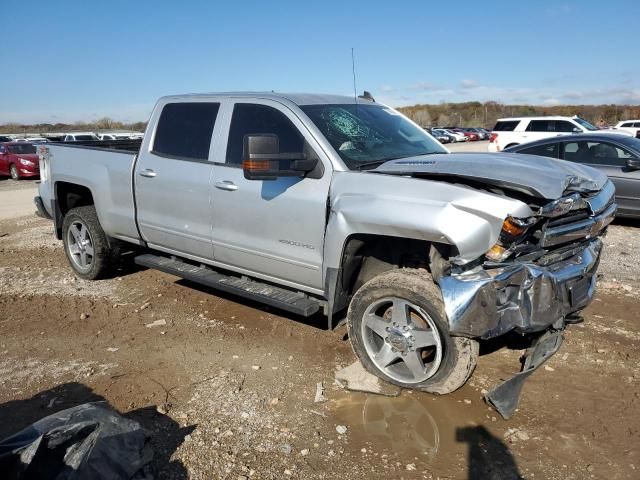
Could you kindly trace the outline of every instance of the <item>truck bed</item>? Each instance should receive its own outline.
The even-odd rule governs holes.
[[[56,185],[71,184],[87,188],[91,193],[102,227],[110,236],[124,240],[136,242],[139,238],[135,220],[135,209],[132,176],[133,166],[140,147],[140,141],[81,141],[77,142],[53,142],[42,145],[49,151],[44,163],[41,156],[41,178],[40,195],[47,210],[53,209],[51,202],[54,197],[53,192]]]

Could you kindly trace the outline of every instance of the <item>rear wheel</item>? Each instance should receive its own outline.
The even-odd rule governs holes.
[[[449,336],[447,319],[440,291],[425,270],[403,269],[386,272],[370,280],[356,292],[349,307],[348,318],[349,334],[354,351],[366,369],[370,372],[393,384],[406,388],[413,388],[440,394],[450,393],[461,387],[468,380],[476,365],[479,350],[477,340]]]
[[[10,169],[10,175],[13,180],[19,180],[20,178],[19,172],[15,164],[11,164]]]
[[[71,209],[64,217],[63,226],[63,241],[67,258],[72,268],[81,279],[93,280],[106,276],[114,264],[116,252],[110,245],[109,241],[100,224],[94,206],[84,206]]]

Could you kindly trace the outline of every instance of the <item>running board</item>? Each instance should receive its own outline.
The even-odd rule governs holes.
[[[186,279],[195,283],[201,284],[224,292],[236,295],[274,307],[306,317],[316,314],[320,307],[319,302],[300,292],[292,291],[243,277],[239,277],[222,274],[207,267],[193,265],[176,259],[150,254],[144,254],[135,257],[135,263],[148,268],[154,269]]]

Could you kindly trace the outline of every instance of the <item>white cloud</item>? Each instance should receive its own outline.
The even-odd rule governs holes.
[[[460,87],[464,89],[472,89],[477,88],[480,86],[476,81],[469,79],[463,79],[460,83]]]

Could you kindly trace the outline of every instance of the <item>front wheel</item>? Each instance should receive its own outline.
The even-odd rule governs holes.
[[[77,276],[83,279],[90,280],[101,278],[107,275],[113,265],[116,252],[110,245],[109,241],[99,222],[96,211],[94,206],[83,206],[72,209],[65,215],[62,228],[65,253],[70,264]]]
[[[11,164],[10,169],[10,175],[13,180],[19,180],[20,178],[19,172],[15,164]]]
[[[475,368],[479,350],[478,342],[472,339],[449,336],[447,319],[440,291],[426,270],[403,269],[386,272],[374,278],[362,286],[353,297],[348,312],[348,329],[353,349],[365,368],[370,372],[389,382],[401,387],[418,389],[433,393],[444,394],[452,392],[464,385]]]

